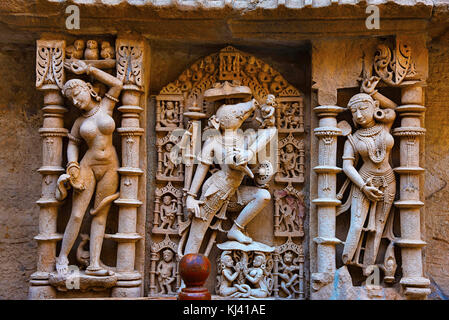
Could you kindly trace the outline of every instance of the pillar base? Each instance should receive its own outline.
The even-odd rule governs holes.
[[[114,287],[111,292],[111,297],[122,298],[136,298],[141,297],[141,290],[140,286],[138,287]]]
[[[28,298],[30,300],[38,300],[51,299],[55,299],[56,297],[56,292],[55,288],[49,285],[37,286],[33,286],[33,285],[29,287]]]
[[[430,287],[429,289],[430,284],[430,280],[426,278],[422,277],[405,277],[400,280],[400,283],[403,287],[403,294],[406,299],[422,300],[427,298],[427,297],[431,292]]]

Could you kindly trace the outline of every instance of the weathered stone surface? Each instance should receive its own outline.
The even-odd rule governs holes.
[[[262,41],[301,41],[313,38],[323,38],[332,34],[338,37],[343,33],[355,35],[391,34],[398,31],[415,30],[419,28],[426,28],[432,15],[432,10],[440,8],[443,4],[438,3],[436,8],[431,0],[377,1],[349,1],[285,0],[233,1],[225,0],[203,1],[168,0],[140,1],[68,1],[35,0],[31,2],[17,1],[2,3],[0,7],[0,21],[14,29],[28,29],[32,28],[33,32],[40,33],[48,31],[75,34],[98,34],[107,28],[109,34],[132,29],[150,39],[187,39],[191,40],[226,41],[233,39],[241,39],[258,38]],[[81,30],[66,30],[65,21],[68,15],[64,9],[74,2],[80,7]],[[381,16],[381,28],[375,31],[366,29],[365,21],[367,17],[366,8],[370,4],[379,5]],[[440,19],[439,24],[447,15],[444,10],[438,10]],[[401,16],[401,23],[395,23],[394,18]],[[343,24],[340,18],[349,18]]]
[[[35,80],[33,74],[35,55],[34,51],[23,47],[18,47],[13,50],[0,50],[0,77],[2,81],[0,88],[0,178],[2,182],[0,186],[0,288],[0,299],[26,299],[28,290],[28,282],[30,274],[36,270],[36,243],[33,237],[38,233],[37,219],[39,208],[34,202],[40,198],[41,179],[37,171],[41,162],[41,145],[38,130],[43,120],[39,111],[40,93],[33,88]]]

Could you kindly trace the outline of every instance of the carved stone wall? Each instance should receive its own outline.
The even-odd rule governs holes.
[[[193,179],[192,172],[183,164],[170,163],[170,150],[165,146],[173,147],[182,140],[180,136],[171,134],[177,129],[190,127],[188,111],[203,111],[209,116],[215,112],[212,104],[203,102],[202,98],[205,90],[213,88],[216,82],[233,81],[237,80],[250,87],[256,99],[262,104],[269,93],[275,94],[279,106],[274,117],[279,120],[280,136],[283,142],[278,148],[287,150],[295,156],[291,159],[284,155],[285,151],[281,150],[277,153],[284,163],[293,163],[293,169],[273,178],[268,188],[273,195],[278,194],[255,220],[248,225],[248,233],[258,241],[271,245],[280,245],[290,238],[297,243],[302,243],[305,236],[304,227],[307,223],[307,210],[304,198],[307,196],[307,189],[304,185],[307,167],[304,154],[308,144],[304,138],[306,123],[305,111],[306,105],[304,95],[294,88],[269,64],[255,56],[231,47],[225,47],[203,57],[199,57],[196,61],[186,60],[186,68],[176,80],[164,86],[157,94],[153,105],[155,112],[156,149],[158,154],[151,157],[156,159],[155,169],[156,189],[148,195],[155,200],[150,206],[152,231],[151,238],[154,243],[162,243],[165,236],[166,241],[173,241],[177,244],[181,242],[179,232],[186,228],[187,218],[184,184],[187,179]],[[302,261],[301,274],[296,283],[297,293],[289,298],[306,298],[304,261]],[[149,272],[149,296],[158,295],[158,284],[157,275],[152,268]],[[272,49],[265,52],[264,57],[272,60],[277,67],[286,68],[278,51]],[[295,79],[303,86],[305,73],[287,73],[287,77]],[[280,119],[290,116],[295,122],[295,126],[282,128]],[[220,252],[214,245],[209,248],[211,261],[219,260]],[[211,277],[208,281],[209,288],[214,294],[217,285],[215,277]],[[218,232],[216,243],[224,242],[224,234]],[[157,57],[153,66],[156,75],[159,68]],[[212,274],[216,274],[218,265],[212,263]],[[229,230],[230,224],[227,222],[219,229]],[[155,79],[156,84],[164,85],[160,79]],[[298,64],[301,69],[306,70],[307,66]],[[283,116],[285,109],[292,114]],[[256,121],[252,120],[245,127],[249,127]],[[158,57],[158,48],[152,52]],[[204,129],[207,123],[203,121],[201,128]],[[302,294],[298,292],[300,281]],[[293,273],[301,271],[298,266]],[[295,264],[300,259],[295,255]],[[226,66],[230,60],[232,68]],[[178,53],[186,49],[180,47]],[[279,287],[275,290],[279,296]],[[301,248],[303,255],[306,248]],[[177,254],[183,251],[179,248]],[[292,151],[290,147],[298,149]],[[174,68],[179,68],[179,63]]]
[[[425,175],[426,180],[425,184],[426,222],[426,240],[428,244],[426,251],[426,269],[432,284],[432,298],[441,299],[449,296],[449,273],[444,263],[449,259],[448,253],[449,247],[448,219],[449,213],[445,204],[448,196],[448,184],[449,178],[446,166],[449,154],[447,137],[449,122],[449,113],[446,102],[449,98],[447,89],[449,68],[449,56],[446,49],[449,44],[449,37],[446,35],[432,42],[429,52],[429,78],[426,90],[426,102],[428,109],[425,122],[427,129],[424,160],[427,168]]]
[[[54,185],[52,168],[42,167],[57,160],[46,148],[59,143],[51,133],[40,130],[54,108],[41,109],[56,104],[44,102],[44,94],[35,89],[36,40],[43,39],[41,32],[54,33],[48,38],[66,41],[66,48],[71,46],[76,38],[105,40],[114,45],[116,40],[97,18],[100,6],[105,17],[117,17],[111,24],[123,31],[131,25],[151,39],[151,74],[147,77],[152,95],[159,95],[163,87],[173,81],[196,61],[222,49],[229,43],[241,50],[264,61],[305,94],[304,122],[306,150],[303,194],[298,195],[289,188],[289,180],[275,180],[271,203],[247,228],[257,241],[275,244],[277,249],[283,244],[287,234],[304,238],[304,288],[306,298],[312,291],[309,275],[315,273],[318,258],[317,245],[336,250],[335,269],[342,267],[341,255],[343,246],[337,243],[326,243],[329,239],[317,239],[317,208],[315,203],[318,178],[331,183],[335,173],[337,188],[344,182],[344,175],[323,167],[314,170],[319,138],[312,130],[320,126],[312,106],[345,106],[350,97],[359,92],[363,58],[366,68],[375,54],[378,38],[330,39],[328,31],[361,36],[374,33],[365,29],[363,22],[366,16],[363,7],[351,5],[343,6],[332,5],[332,13],[356,16],[358,23],[331,25],[328,30],[319,23],[305,24],[300,20],[282,21],[282,13],[292,18],[312,17],[321,23],[328,7],[314,8],[322,2],[315,1],[304,8],[294,6],[295,1],[273,1],[272,24],[256,17],[265,9],[260,7],[249,14],[253,21],[242,19],[239,12],[229,12],[230,6],[204,13],[214,19],[199,25],[196,16],[196,10],[184,11],[176,5],[165,7],[161,1],[136,10],[131,2],[120,4],[122,9],[105,3],[86,7],[84,36],[74,37],[58,36],[55,31],[64,31],[64,18],[60,13],[60,3],[41,1],[34,7],[23,1],[1,3],[0,64],[0,132],[1,140],[0,175],[6,183],[0,185],[0,298],[27,299],[31,278],[37,286],[47,283],[35,271],[53,261],[37,261],[42,251],[53,251],[52,241],[60,240],[40,233],[39,212],[52,206],[50,202],[40,201],[40,207],[33,203],[43,197],[40,191]],[[424,274],[431,282],[431,299],[447,297],[449,291],[447,261],[447,183],[447,108],[448,38],[444,36],[446,11],[442,2],[426,1],[424,6],[403,6],[390,3],[380,5],[387,16],[379,34],[386,35],[391,46],[394,42],[392,35],[410,30],[414,32],[428,28],[431,41],[413,48],[424,52],[429,48],[429,62],[419,58],[416,67],[430,67],[423,105],[427,108],[421,127],[426,127],[426,138],[420,142],[419,166],[428,170],[413,184],[420,189],[416,198],[425,204],[420,213],[420,235],[427,245],[422,247]],[[123,171],[123,188],[131,189],[140,172],[128,169],[140,167],[147,176],[139,181],[139,194],[127,193],[110,211],[106,233],[112,236],[104,241],[102,260],[109,265],[116,265],[118,245],[124,253],[137,241],[136,260],[143,282],[131,276],[123,280],[141,287],[141,296],[149,294],[152,274],[157,279],[156,272],[164,251],[173,247],[164,234],[153,233],[156,193],[169,183],[178,187],[180,181],[157,179],[157,139],[162,133],[155,134],[157,99],[143,98],[148,108],[140,114],[140,127],[150,128],[140,140],[140,166],[128,166],[126,160],[128,147],[137,147],[129,126],[121,124],[123,114],[131,122],[136,120],[137,109],[127,108],[114,112],[116,128],[124,128],[121,135],[116,131],[113,137]],[[299,205],[303,195],[306,208],[303,228],[294,220],[286,223],[285,217],[301,211],[286,209],[285,204]],[[133,208],[137,208],[137,231],[145,240],[136,239],[131,224],[121,224],[126,234],[119,232],[119,208],[128,217],[134,215]],[[340,214],[336,220],[335,238],[344,240],[349,226],[348,214]],[[71,199],[58,210],[57,232],[62,232],[70,216]],[[108,297],[112,292],[103,290],[57,294],[66,297]],[[400,105],[402,93],[394,86],[381,86],[380,92]],[[72,107],[65,103],[64,128],[70,128],[77,116]],[[341,269],[338,276],[343,282],[355,279],[360,285],[365,277]],[[171,18],[149,26],[141,21],[153,18],[153,6],[157,6],[162,16]],[[398,186],[397,198],[399,202],[401,176],[405,187],[410,180],[398,170],[395,175]],[[345,139],[339,135],[335,167],[341,167],[341,147]],[[285,268],[274,250],[272,273]],[[347,295],[337,295],[332,297],[344,299],[360,297],[360,293],[348,287]],[[301,267],[300,249],[292,248],[295,267]],[[399,149],[392,154],[392,167],[401,167]],[[123,20],[130,13],[136,13],[139,21],[124,25]],[[166,211],[179,207],[178,196],[175,192]],[[211,291],[215,291],[216,262],[208,285]],[[397,218],[394,222],[395,235],[401,235],[401,222]],[[300,282],[296,281],[294,299],[301,298]],[[87,35],[100,29],[107,37],[92,37]],[[343,112],[336,116],[337,120],[352,120]],[[282,297],[281,278],[272,278],[279,284],[277,293]],[[180,34],[172,31],[186,24],[190,26]],[[402,116],[398,116],[393,128],[401,127]],[[409,208],[394,208],[397,217]],[[402,265],[398,265],[396,279],[401,280]],[[299,130],[291,132],[295,140],[302,136]],[[270,235],[265,232],[264,221],[269,221]],[[390,290],[387,299],[400,298]],[[400,10],[403,24],[394,19]],[[300,174],[300,167],[295,167],[290,175]],[[76,261],[76,250],[72,250],[70,260]],[[182,42],[171,44],[169,40],[184,38]],[[131,199],[143,201],[139,208]],[[378,292],[372,291],[370,298],[378,298]],[[401,138],[396,136],[395,147],[399,146]],[[418,247],[424,244],[416,240],[412,245]],[[290,132],[284,132],[282,138],[288,139]],[[63,138],[63,150],[67,147],[67,139]],[[223,11],[230,15],[221,21]],[[404,139],[404,145],[411,146],[411,141]],[[174,226],[180,216],[176,210]],[[163,229],[170,230],[168,219]],[[280,113],[278,119],[291,116]],[[379,253],[385,254],[388,248],[382,248]],[[400,255],[402,249],[396,248],[395,254]],[[312,79],[313,91],[307,84]],[[192,35],[196,27],[202,31]],[[307,72],[310,68],[314,73],[309,77]],[[212,261],[219,256],[215,250]],[[218,235],[217,242],[226,240]],[[66,161],[63,151],[62,167]],[[80,237],[74,247],[84,240]],[[82,224],[90,224],[89,217]],[[306,43],[312,38],[312,46]],[[130,267],[127,260],[124,267]]]

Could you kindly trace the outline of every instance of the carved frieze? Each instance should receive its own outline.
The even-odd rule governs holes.
[[[295,138],[291,133],[288,136],[280,140],[278,144],[278,156],[279,170],[275,177],[275,182],[296,183],[303,183],[304,181],[305,166],[304,157],[305,153],[304,140]]]
[[[304,219],[304,213],[305,209],[303,195],[300,191],[296,190],[290,183],[286,188],[274,192],[275,201],[274,224],[274,235],[278,237],[304,237],[304,229],[303,225]]]
[[[178,235],[178,227],[183,223],[182,192],[176,188],[169,182],[167,185],[161,188],[157,188],[155,192],[155,206],[153,218],[153,225],[152,232],[156,234],[171,234]]]
[[[274,268],[273,272],[274,278],[274,287],[273,291],[275,297],[290,299],[305,299],[305,293],[304,264],[305,260],[303,246],[295,243],[289,238],[284,244],[277,246],[274,255]]]
[[[163,241],[153,243],[151,247],[150,260],[151,260],[150,271],[150,281],[149,290],[150,288],[149,296],[164,295],[176,295],[177,292],[180,286],[180,276],[178,270],[178,266],[179,260],[177,254],[177,244],[171,240],[168,234]]]
[[[304,100],[303,96],[299,91],[292,87],[288,87],[279,94],[278,100],[278,105],[276,117],[277,127],[280,133],[300,133],[304,132]]]

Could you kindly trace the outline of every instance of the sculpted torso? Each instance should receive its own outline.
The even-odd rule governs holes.
[[[116,151],[112,143],[112,134],[115,129],[115,123],[112,117],[103,109],[100,103],[98,112],[89,118],[80,117],[76,120],[75,127],[79,122],[79,136],[85,141],[88,146],[88,149],[82,161],[86,161],[93,165],[99,162],[103,163],[108,162],[112,159],[117,159]]]
[[[363,169],[366,169],[370,171],[376,171],[383,172],[391,168],[391,167],[388,161],[394,144],[394,138],[390,133],[390,129],[381,124],[374,126],[378,132],[375,136],[366,139],[371,139],[374,147],[375,143],[379,144],[379,148],[385,147],[385,153],[382,160],[378,164],[372,161],[369,154],[370,152],[368,145],[363,141],[359,138],[358,133],[354,134],[355,139],[355,144],[358,153],[361,157],[363,164]],[[352,148],[352,146],[348,144],[347,148]],[[351,151],[355,154],[354,150]],[[384,146],[380,146],[381,143]],[[363,129],[359,129],[358,132],[361,130]]]

